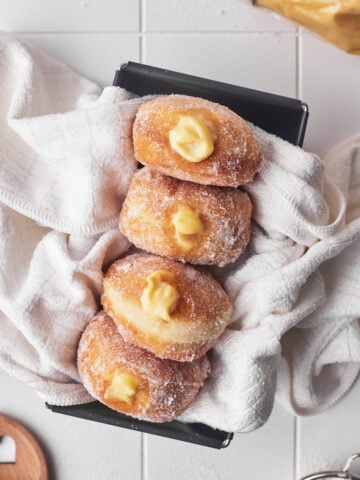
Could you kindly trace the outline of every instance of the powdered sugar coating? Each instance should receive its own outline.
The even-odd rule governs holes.
[[[238,189],[201,185],[182,181],[169,177],[145,167],[138,171],[133,178],[120,214],[120,229],[127,238],[138,247],[153,253],[185,262],[200,264],[223,266],[236,260],[245,248],[250,238],[252,204],[248,195]],[[175,213],[183,206],[187,206],[198,213],[204,227],[203,231],[194,237],[193,248],[185,248],[177,241],[175,228],[172,219]]]
[[[166,258],[148,254],[135,254],[126,257],[114,263],[107,272],[104,279],[104,291],[102,297],[102,304],[104,309],[117,323],[119,330],[125,340],[148,350],[161,358],[167,358],[178,361],[191,361],[204,355],[225,329],[229,322],[232,311],[232,307],[227,295],[221,286],[209,273],[197,270],[191,266],[182,264]],[[148,275],[157,270],[165,270],[173,273],[174,277],[171,283],[176,289],[180,296],[175,308],[171,313],[171,321],[164,321],[144,312],[141,303],[141,296],[146,286],[146,279]]]
[[[78,370],[84,385],[94,398],[116,410],[143,420],[158,422],[170,421],[181,413],[191,403],[210,372],[210,365],[206,356],[189,363],[181,363],[169,360],[161,360],[149,352],[139,348],[124,341],[112,319],[102,311],[90,323],[83,334],[78,349]],[[105,399],[104,394],[107,384],[108,372],[122,369],[137,377],[142,392],[131,405],[120,401]]]
[[[250,127],[243,119],[226,107],[201,98],[182,95],[168,95],[144,103],[138,110],[133,127],[133,136],[135,155],[139,162],[163,173],[179,179],[207,185],[228,186],[236,187],[251,180],[260,167],[261,161],[261,153]],[[197,163],[189,162],[171,148],[169,140],[169,131],[175,127],[181,115],[189,115],[200,116],[212,125],[216,136],[214,152],[207,158]]]

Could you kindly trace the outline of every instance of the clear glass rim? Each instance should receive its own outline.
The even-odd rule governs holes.
[[[329,480],[338,478],[348,480],[360,480],[360,477],[354,474],[349,471],[352,464],[357,458],[360,458],[360,453],[355,453],[346,461],[345,465],[342,470],[338,471],[326,471],[315,473],[304,477],[300,480],[310,480],[327,479]]]

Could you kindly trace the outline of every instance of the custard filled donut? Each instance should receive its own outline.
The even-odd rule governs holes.
[[[149,352],[124,341],[112,319],[101,311],[89,324],[83,334],[78,349],[78,368],[80,376],[85,387],[93,397],[113,409],[140,419],[156,422],[162,422],[169,421],[178,416],[194,399],[199,389],[203,384],[210,371],[210,366],[206,356],[193,362],[180,363],[169,360],[161,360]]]
[[[180,361],[191,361],[204,355],[228,325],[233,310],[227,295],[220,285],[210,274],[197,271],[193,267],[150,254],[134,254],[117,261],[111,266],[105,276],[102,303],[105,312],[115,320],[121,334],[125,340],[148,350],[159,357]]]
[[[251,180],[260,167],[261,161],[261,154],[251,129],[245,121],[235,113],[226,107],[201,98],[182,95],[170,95],[157,98],[144,103],[138,110],[133,127],[133,137],[135,156],[139,162],[165,174],[179,179],[207,185],[226,186],[236,187]]]
[[[200,185],[175,179],[144,167],[137,172],[133,178],[120,215],[120,229],[128,239],[138,247],[153,253],[185,262],[222,266],[235,260],[244,250],[250,238],[250,231],[252,204],[247,194],[237,189]]]

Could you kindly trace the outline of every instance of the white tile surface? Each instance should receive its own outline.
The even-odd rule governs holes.
[[[351,391],[334,407],[323,414],[307,418],[302,418],[299,423],[298,436],[298,464],[297,468],[299,477],[320,470],[339,469],[343,467],[346,460],[352,454],[360,451],[360,413],[359,409],[360,393],[360,380],[358,380]],[[353,463],[353,473],[360,475],[360,459]]]
[[[17,34],[18,38],[31,42],[59,60],[65,63],[81,74],[87,77],[103,86],[111,85],[112,83],[115,71],[121,63],[131,60],[134,61],[139,61],[139,38],[137,34],[115,33],[75,33],[73,34]]]
[[[146,30],[151,32],[158,31],[195,32],[202,31],[228,31],[226,32],[235,31],[287,31],[294,32],[296,28],[293,23],[260,7],[254,8],[249,0],[223,0],[220,2],[216,0],[198,0],[194,1],[182,0],[148,0],[144,2],[145,8],[144,14]]]
[[[302,44],[302,98],[308,103],[310,114],[306,137],[305,148],[322,155],[326,154],[331,148],[352,135],[359,133],[360,125],[360,56],[349,55],[340,50],[310,34],[304,34]]]
[[[141,480],[141,434],[123,429],[53,413],[45,408],[44,404],[30,389],[19,382],[9,377],[0,370],[0,412],[13,417],[30,429],[44,450],[47,459],[49,471],[49,480],[109,480],[123,478],[134,480]]]
[[[310,116],[305,146],[322,155],[340,141],[360,130],[360,57],[350,56],[309,34],[300,37],[300,57],[297,48],[298,31],[292,23],[278,17],[266,10],[252,7],[249,0],[198,0],[194,2],[178,0],[0,0],[0,29],[21,32],[21,37],[31,41],[84,75],[104,85],[112,84],[114,71],[121,62],[142,60],[147,63],[231,83],[291,96],[298,95],[309,104]],[[239,480],[298,480],[300,476],[320,468],[340,467],[348,455],[359,449],[360,416],[359,412],[360,383],[335,407],[321,415],[296,420],[278,405],[269,421],[262,429],[247,435],[237,435],[228,449],[218,451],[146,435],[143,446],[140,434],[108,426],[51,413],[45,409],[33,392],[0,371],[0,411],[14,416],[31,428],[45,449],[50,468],[51,480],[127,479],[132,480]]]
[[[100,31],[139,31],[139,0],[39,0],[0,0],[0,30],[23,32],[41,32]]]
[[[288,34],[281,35],[277,34],[199,34],[147,34],[145,37],[143,62],[148,64],[200,76],[257,89],[290,96],[296,96],[296,39],[294,35]]]
[[[293,416],[285,411],[281,406],[277,405],[265,426],[252,433],[236,435],[230,446],[222,450],[215,450],[151,436],[146,436],[147,450],[146,480],[190,479],[195,480],[220,480],[224,479],[233,480],[241,479],[252,480],[291,480],[292,476],[294,446],[293,442],[294,436],[294,421]]]

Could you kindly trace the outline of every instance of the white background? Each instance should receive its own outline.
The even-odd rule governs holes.
[[[105,86],[111,84],[115,69],[124,61],[133,60],[248,87],[300,98],[309,104],[310,118],[304,147],[323,156],[333,146],[360,131],[360,57],[351,56],[266,10],[254,7],[245,0],[0,0],[0,30],[13,32],[19,37],[34,43],[83,74]],[[360,380],[342,401],[324,414],[309,418],[296,418],[277,404],[269,421],[264,427],[251,434],[237,435],[227,449],[219,451],[54,414],[46,410],[41,402],[31,390],[0,372],[0,412],[13,416],[31,429],[45,450],[50,470],[50,480],[105,480],[116,479],[139,480],[295,480],[316,469],[341,467],[346,457],[360,449]]]

